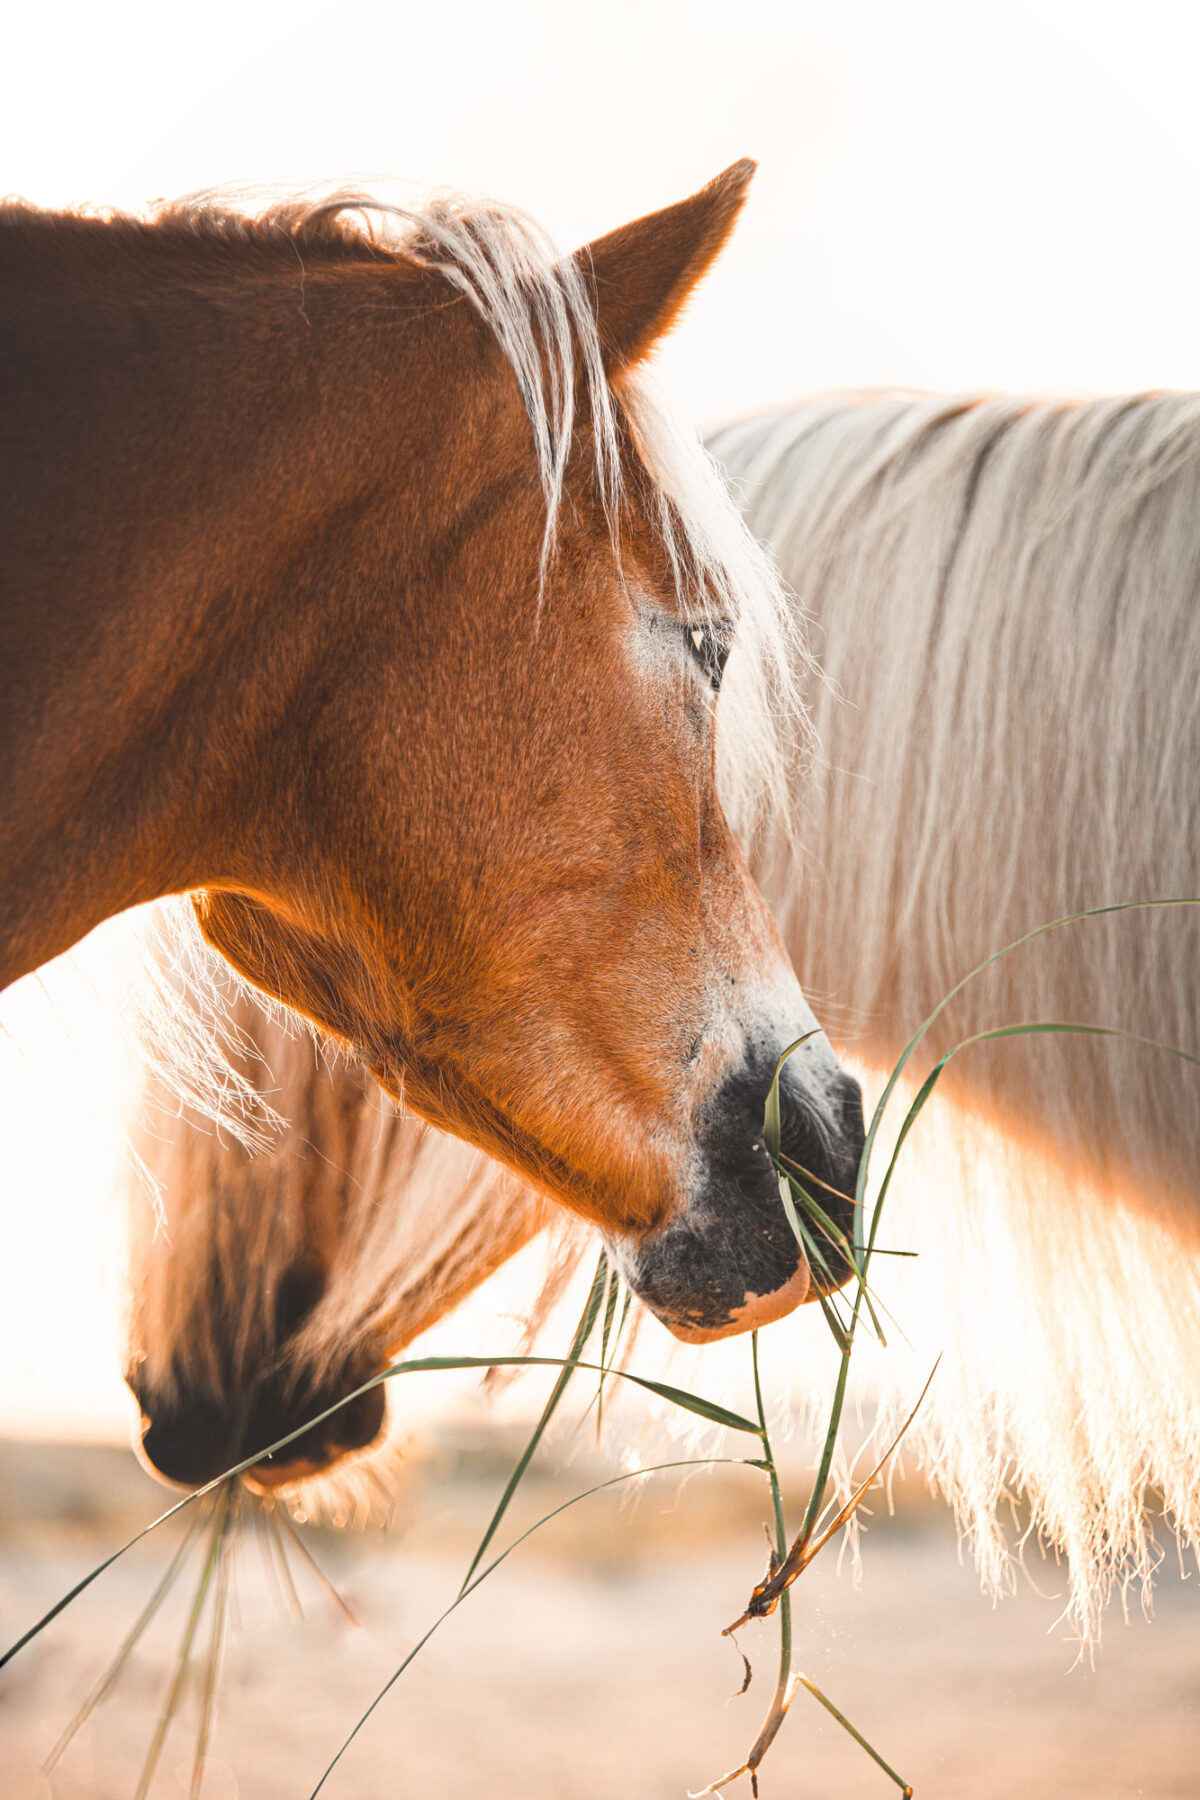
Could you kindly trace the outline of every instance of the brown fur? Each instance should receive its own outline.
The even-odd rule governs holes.
[[[677,993],[695,980],[678,946],[701,929],[693,873],[674,851],[692,836],[697,798],[691,745],[664,745],[657,709],[626,690],[611,656],[618,618],[609,540],[585,448],[577,455],[552,592],[539,626],[530,606],[543,519],[523,406],[493,337],[474,310],[412,256],[383,249],[331,216],[284,211],[252,224],[207,209],[143,222],[9,213],[3,225],[7,409],[3,714],[7,765],[1,979],[10,980],[69,946],[103,917],[158,894],[197,888],[205,933],[250,978],[352,1045],[410,1100],[588,1211],[646,1226],[671,1204],[669,1177],[648,1128],[671,1098],[660,1056],[684,1023]],[[641,352],[724,238],[742,198],[744,170],[695,206],[702,228],[660,281],[649,239],[628,289],[596,246],[598,284],[618,290],[616,344]],[[722,910],[746,913],[750,890],[712,800],[703,800]],[[536,1059],[518,1054],[554,968],[578,1000]],[[628,559],[673,607],[645,522],[627,515]],[[670,920],[631,960],[625,926],[630,916]],[[476,662],[497,673],[476,711],[460,703]],[[566,1055],[579,1067],[574,1103],[546,1075]],[[598,1086],[625,1129],[602,1132],[590,1098]],[[620,783],[597,790],[597,755],[610,767],[617,732]],[[587,935],[604,983],[588,982],[576,946]],[[531,835],[546,878],[529,881]]]

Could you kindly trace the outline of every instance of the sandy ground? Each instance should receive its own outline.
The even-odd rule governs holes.
[[[480,1800],[677,1800],[739,1761],[758,1730],[774,1670],[774,1638],[764,1626],[744,1638],[757,1672],[750,1693],[736,1700],[737,1659],[719,1634],[762,1571],[761,1494],[750,1472],[736,1471],[673,1490],[646,1485],[633,1508],[606,1494],[585,1502],[537,1535],[452,1617],[385,1700],[322,1791],[331,1800]],[[830,1561],[807,1572],[799,1598],[797,1659],[925,1799],[1192,1800],[1200,1793],[1200,1614],[1197,1584],[1168,1574],[1159,1585],[1154,1622],[1111,1616],[1095,1669],[1079,1666],[1057,1619],[1053,1568],[997,1608],[981,1597],[941,1510],[903,1504],[898,1518],[878,1517],[865,1540],[862,1585]],[[249,1528],[242,1535],[206,1800],[305,1800],[351,1725],[454,1591],[499,1486],[501,1458],[480,1452],[426,1457],[405,1504],[406,1528],[390,1532],[304,1534],[362,1623],[350,1628],[312,1575],[296,1570],[306,1617],[291,1618]],[[106,1664],[170,1558],[167,1528],[109,1572],[0,1678],[0,1792],[6,1800],[130,1800],[165,1690],[188,1604],[184,1584],[49,1780],[37,1766]],[[0,1624],[5,1642],[161,1503],[160,1493],[122,1452],[0,1446]],[[763,1800],[883,1798],[897,1789],[803,1693],[762,1771]],[[190,1692],[167,1744],[152,1795],[187,1796],[200,1696]],[[587,1484],[590,1471],[580,1464],[535,1485],[521,1524]]]

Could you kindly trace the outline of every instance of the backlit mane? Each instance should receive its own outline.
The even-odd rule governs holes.
[[[1078,908],[1200,894],[1197,769],[1200,765],[1200,395],[1175,393],[1079,399],[898,394],[822,397],[722,430],[710,442],[734,477],[749,520],[813,611],[814,649],[827,679],[808,693],[822,752],[795,798],[801,864],[790,839],[765,859],[764,883],[799,971],[820,995],[839,1050],[882,1072],[919,1022],[971,966],[1028,930]],[[912,1435],[970,1535],[989,1583],[1004,1584],[1007,1501],[1020,1493],[1030,1527],[1064,1557],[1071,1616],[1087,1632],[1115,1584],[1145,1584],[1161,1554],[1152,1523],[1160,1508],[1184,1545],[1200,1546],[1200,1196],[1195,1182],[1200,1070],[1141,1045],[1047,1036],[975,1047],[956,1062],[906,1150],[888,1230],[920,1256],[879,1277],[918,1354],[883,1360],[898,1419],[940,1348],[948,1352]],[[958,997],[939,1048],[972,1032],[1037,1019],[1123,1028],[1200,1053],[1200,917],[1190,908],[1090,920],[1025,946]]]

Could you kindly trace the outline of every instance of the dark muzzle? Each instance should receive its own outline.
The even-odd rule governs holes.
[[[762,1137],[763,1106],[773,1070],[759,1070],[729,1080],[706,1110],[700,1140],[706,1155],[705,1179],[676,1219],[635,1246],[616,1246],[618,1260],[634,1290],[672,1331],[690,1341],[704,1341],[756,1328],[843,1284],[852,1268],[838,1242],[813,1217],[797,1207],[818,1249],[811,1259],[802,1252],[784,1209],[774,1168]],[[859,1083],[838,1070],[819,1108],[785,1069],[780,1085],[781,1155],[838,1234],[853,1242],[855,1181],[865,1139]]]

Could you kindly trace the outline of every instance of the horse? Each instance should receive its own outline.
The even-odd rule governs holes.
[[[223,1061],[235,1080],[239,1106],[214,1118],[199,1095],[182,1105],[169,1070],[147,1067],[132,1125],[127,1193],[129,1289],[126,1380],[142,1409],[141,1457],[160,1478],[190,1488],[344,1400],[533,1238],[562,1219],[542,1196],[496,1162],[399,1108],[362,1068],[264,1000],[204,949],[189,974],[220,1007]],[[309,1482],[378,1443],[387,1422],[382,1385],[360,1394],[248,1474],[259,1491]],[[543,1304],[550,1305],[574,1259],[565,1240],[548,1271]],[[174,938],[160,929],[146,946],[163,972]]]
[[[769,828],[752,841],[752,864],[839,1051],[876,1084],[919,1022],[975,963],[1056,916],[1117,900],[1152,900],[1200,892],[1195,771],[1200,764],[1200,544],[1193,523],[1200,494],[1200,396],[1076,400],[895,394],[818,399],[722,428],[709,437],[755,530],[777,557],[821,662],[795,670],[822,748]],[[919,1165],[905,1173],[931,1115],[903,1154],[892,1226],[920,1255],[892,1268],[893,1309],[922,1352],[948,1351],[911,1438],[972,1539],[989,1586],[1010,1577],[1000,1503],[1019,1488],[1029,1528],[1067,1557],[1073,1617],[1090,1632],[1112,1583],[1151,1571],[1156,1494],[1184,1543],[1200,1542],[1196,1473],[1200,1466],[1200,1323],[1194,1154],[1200,1095],[1194,1070],[1139,1045],[1045,1034],[967,1050],[947,1067],[945,1121]],[[1021,947],[962,992],[933,1036],[934,1053],[977,1031],[1039,1018],[1119,1027],[1198,1050],[1200,950],[1195,913],[1173,908],[1078,922]],[[900,1352],[875,1371],[894,1410],[913,1368]],[[239,1217],[250,1233],[256,1200]]]
[[[783,1082],[784,1149],[828,1189],[847,1190],[864,1143],[860,1094],[818,1028],[717,798],[717,765],[732,760],[743,804],[769,803],[801,748],[786,599],[700,448],[654,397],[641,366],[728,239],[754,169],[743,161],[692,196],[562,257],[511,207],[451,199],[387,210],[356,194],[271,205],[254,218],[211,196],[163,208],[147,219],[6,209],[0,221],[5,389],[0,705],[5,759],[0,985],[56,956],[103,918],[162,895],[191,893],[204,938],[249,982],[317,1024],[420,1116],[482,1150],[606,1234],[631,1286],[676,1333],[697,1341],[753,1328],[809,1299],[849,1265],[811,1273],[783,1213],[762,1129],[763,1101],[782,1050],[805,1036]]]

